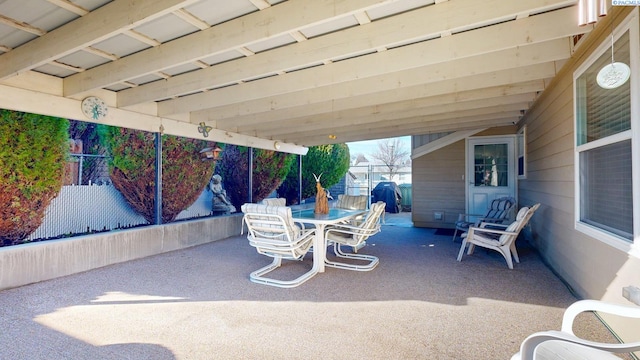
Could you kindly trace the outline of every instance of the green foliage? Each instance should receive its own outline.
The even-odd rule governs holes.
[[[163,169],[162,173],[163,185],[162,195],[163,199],[162,210],[164,222],[172,222],[179,213],[194,203],[208,184],[214,172],[214,161],[202,161],[199,151],[206,147],[211,147],[215,145],[205,141],[173,136],[163,136]]]
[[[68,151],[68,120],[46,116],[5,110],[0,110],[0,246],[15,244],[19,243],[40,226],[46,209],[52,199],[56,197],[63,184],[64,168]]]
[[[328,188],[338,183],[345,175],[349,168],[349,162],[350,158],[348,145],[344,144],[330,144],[310,147],[308,153],[302,159],[302,195],[303,199],[315,196],[316,190],[316,182],[313,174],[319,175],[322,174],[320,182],[323,187]],[[298,193],[298,163],[294,162],[285,181],[278,190],[279,194],[287,199],[287,202],[292,204],[297,203]]]
[[[137,130],[106,126],[100,126],[98,130],[102,142],[112,156],[109,166],[111,179],[115,187],[119,190],[130,205],[150,223],[154,223],[155,177],[155,134]],[[202,161],[199,152],[203,148],[214,145],[206,141],[165,135],[162,138],[162,148],[163,163],[162,176],[163,186],[162,221],[166,223],[173,221],[180,212],[193,204],[208,183],[213,173],[213,163]]]
[[[292,162],[295,162],[295,155],[274,151],[259,149],[253,149],[253,161],[254,165],[252,182],[253,186],[252,198],[254,203],[262,200],[278,188],[289,171]],[[222,176],[223,180],[223,186],[227,193],[229,199],[238,210],[241,205],[248,201],[248,170],[249,166],[248,153],[248,148],[232,145],[226,145],[220,161],[216,167],[216,172]]]
[[[238,210],[241,205],[248,201],[248,148],[227,144],[224,149],[219,160],[216,165],[216,173],[221,175],[223,187],[227,193],[227,197]]]

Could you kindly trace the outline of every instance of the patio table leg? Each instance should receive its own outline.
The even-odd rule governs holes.
[[[319,272],[324,272],[325,270],[326,250],[326,246],[324,232],[325,224],[316,224],[316,233],[314,237],[313,244],[313,269]]]

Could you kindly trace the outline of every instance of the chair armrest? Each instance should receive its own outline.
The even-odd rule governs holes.
[[[363,228],[358,226],[354,226],[345,224],[339,224],[330,227],[325,231],[325,235],[331,232],[338,232],[347,234],[371,236],[379,232],[380,230],[380,225],[375,226],[370,228]]]
[[[596,300],[581,300],[572,304],[566,309],[563,317],[561,331],[573,334],[573,323],[575,319],[580,313],[590,311],[595,311],[631,318],[640,319],[640,307],[609,303]]]
[[[500,222],[506,220],[503,218],[497,218],[487,217],[483,217],[477,220],[480,222],[482,222],[491,223]]]
[[[603,343],[591,341],[579,338],[572,334],[561,331],[545,331],[535,333],[527,337],[523,342],[520,348],[519,358],[515,356],[511,359],[528,360],[534,360],[535,351],[537,347],[547,341],[559,340],[591,348],[609,352],[620,353],[626,353],[640,350],[640,342],[628,343]]]
[[[504,229],[508,228],[509,224],[501,224],[489,222],[481,222],[478,227],[481,228],[486,228],[486,226],[490,226],[491,227],[487,229],[496,228],[500,228]]]
[[[487,228],[482,228],[473,226],[469,228],[469,233],[473,232],[486,233],[491,233],[503,235],[518,235],[518,232],[514,232],[502,230]]]

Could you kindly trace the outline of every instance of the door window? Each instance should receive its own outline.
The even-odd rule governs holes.
[[[488,144],[484,145],[474,145],[474,183],[476,187],[485,186],[495,187],[508,186],[509,175],[508,152],[508,144]]]

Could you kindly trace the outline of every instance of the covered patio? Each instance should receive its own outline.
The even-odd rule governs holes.
[[[518,244],[522,262],[511,271],[499,254],[480,250],[459,262],[455,261],[460,242],[452,243],[450,235],[435,235],[435,229],[409,227],[407,213],[387,214],[387,223],[362,251],[380,257],[380,265],[374,272],[360,273],[330,268],[297,288],[281,289],[249,282],[248,274],[271,260],[256,253],[244,237],[238,236],[206,244],[3,291],[0,313],[0,359],[265,359],[288,358],[323,359],[507,359],[517,351],[522,340],[535,331],[559,328],[563,310],[576,299],[565,285],[544,265],[536,252],[521,238]],[[610,336],[594,315],[580,315],[578,333],[593,339],[606,339]],[[299,274],[311,266],[311,258],[301,263],[286,263],[278,276]]]
[[[246,276],[269,261],[248,246],[232,217],[150,227],[53,244],[58,251],[34,244],[1,253],[0,284],[26,277],[33,285],[10,284],[2,293],[0,358],[21,359],[79,358],[150,359],[270,358],[510,358],[526,335],[538,330],[559,328],[562,310],[579,297],[627,304],[620,289],[638,285],[640,266],[640,170],[638,117],[639,15],[638,7],[609,6],[610,13],[595,24],[580,25],[578,0],[479,1],[475,0],[345,0],[337,1],[269,0],[0,0],[0,108],[130,128],[151,132],[304,155],[309,146],[412,135],[413,220],[418,228],[388,225],[366,249],[380,258],[379,269],[362,275],[331,269],[298,288],[284,290],[251,284]],[[522,140],[516,197],[520,206],[541,203],[541,209],[532,222],[532,247],[519,241],[522,263],[509,271],[500,255],[480,251],[459,263],[454,260],[460,245],[447,236],[434,236],[432,225],[450,226],[459,213],[467,212],[469,138],[500,136]],[[606,137],[622,144],[627,157],[620,161],[619,179],[629,184],[627,237],[611,235],[606,228],[584,224],[581,201],[593,193],[580,181],[576,129],[581,124],[574,90],[584,69],[600,69],[599,57],[609,62],[609,46],[616,48],[616,60],[628,59],[632,77],[623,90],[629,93],[603,121],[617,121],[621,112],[630,129]],[[629,343],[639,334],[637,325],[606,320],[619,337]],[[592,317],[580,327],[591,336],[608,336]],[[310,265],[306,262],[287,266],[283,272]],[[575,297],[559,278],[572,285]]]

